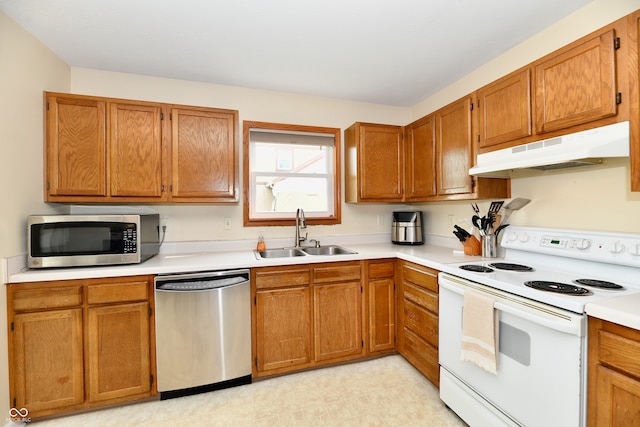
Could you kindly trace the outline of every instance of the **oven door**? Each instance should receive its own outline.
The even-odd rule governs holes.
[[[453,276],[439,273],[439,359],[442,377],[440,398],[471,426],[482,425],[520,425],[530,427],[541,426],[583,426],[585,422],[586,358],[585,348],[586,316],[558,309]],[[473,364],[461,360],[462,314],[464,291],[480,293],[494,300],[499,320],[499,349],[497,375],[492,374]]]

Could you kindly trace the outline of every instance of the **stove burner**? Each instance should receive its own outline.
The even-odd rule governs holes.
[[[461,269],[474,272],[483,273],[489,273],[494,271],[494,270],[488,267],[480,265],[476,265],[471,264],[467,265],[463,265],[459,267]]]
[[[523,272],[533,271],[533,268],[525,265],[509,263],[491,263],[490,266],[500,270],[516,271]]]
[[[621,285],[614,283],[606,281],[594,279],[578,279],[573,281],[574,283],[587,286],[605,289],[614,289],[616,290],[621,289],[625,289]]]
[[[557,282],[543,281],[526,281],[524,285],[535,289],[552,292],[578,296],[591,294],[591,292],[584,288],[568,284],[561,283]]]

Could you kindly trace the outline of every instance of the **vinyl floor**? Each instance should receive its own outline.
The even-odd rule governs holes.
[[[150,401],[109,409],[103,409],[76,415],[32,422],[35,427],[109,427],[144,426],[165,427],[188,426],[192,427],[227,426],[296,426],[403,426],[466,427],[465,423],[461,420],[439,400],[437,388],[398,354],[371,360],[325,368],[258,381],[248,385],[191,396],[159,401]]]

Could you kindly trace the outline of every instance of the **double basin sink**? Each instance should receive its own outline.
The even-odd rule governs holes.
[[[256,255],[259,259],[270,258],[287,258],[304,256],[331,255],[339,255],[358,254],[354,251],[337,245],[326,245],[328,246],[313,247],[285,248],[268,249],[261,251],[255,251]]]

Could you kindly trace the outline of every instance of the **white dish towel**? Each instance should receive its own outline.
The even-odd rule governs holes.
[[[464,297],[461,351],[461,359],[475,364],[490,373],[497,374],[498,344],[498,320],[497,311],[494,307],[495,301],[492,299],[474,292],[466,291]]]

